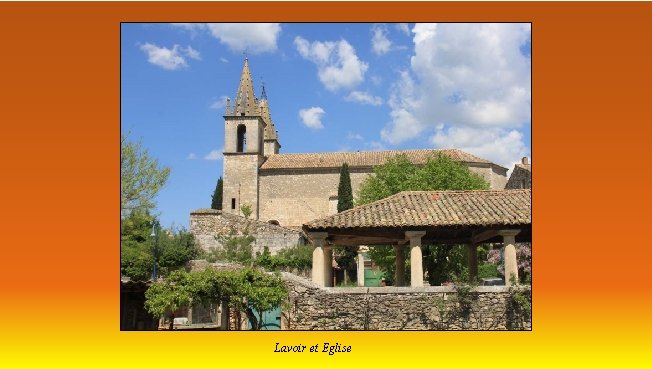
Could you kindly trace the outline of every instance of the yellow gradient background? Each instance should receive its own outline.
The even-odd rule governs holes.
[[[0,367],[53,367],[262,367],[268,368],[357,367],[652,367],[649,351],[652,314],[650,169],[652,34],[652,3],[333,3],[240,4],[228,3],[0,3],[0,130],[2,262],[0,269]],[[534,199],[533,332],[119,332],[119,76],[120,23],[124,21],[140,22],[235,21],[363,21],[367,22],[420,21],[504,21],[532,22]],[[351,353],[273,354],[275,342],[310,345],[327,342],[354,346]]]

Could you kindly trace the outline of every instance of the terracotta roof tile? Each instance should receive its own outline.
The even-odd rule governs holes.
[[[304,224],[304,231],[317,231],[332,228],[344,229],[349,228],[391,228],[402,227],[472,225],[516,225],[531,224],[531,189],[523,190],[471,191],[406,191],[378,201]]]
[[[304,153],[296,154],[282,154],[270,155],[262,165],[260,169],[291,169],[314,168],[340,168],[344,162],[348,163],[349,167],[371,167],[384,164],[390,158],[399,154],[405,154],[412,163],[417,164],[425,164],[428,158],[437,153],[441,153],[455,160],[463,162],[492,164],[491,162],[460,150],[456,149],[424,149],[420,150],[404,150],[382,151],[350,152]]]

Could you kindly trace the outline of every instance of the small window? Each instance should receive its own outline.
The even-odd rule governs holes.
[[[232,198],[231,203],[231,209],[235,209],[236,207],[236,199],[234,198]]]
[[[281,224],[277,221],[279,220],[271,219],[273,220],[269,220],[268,223],[274,225],[279,225]]]

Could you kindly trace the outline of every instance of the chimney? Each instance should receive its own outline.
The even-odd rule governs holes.
[[[527,157],[523,157],[522,160],[522,164],[524,165],[528,165],[528,159]]]

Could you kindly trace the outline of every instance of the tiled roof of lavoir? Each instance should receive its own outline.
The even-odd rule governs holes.
[[[478,157],[457,149],[421,149],[423,150],[379,151],[353,152],[304,153],[298,154],[284,154],[270,155],[262,165],[260,169],[291,169],[314,168],[340,168],[345,161],[350,167],[371,167],[384,164],[388,159],[399,154],[405,154],[412,163],[417,164],[425,164],[428,158],[438,153],[446,155],[455,160],[463,162],[493,164],[489,161]]]
[[[370,204],[364,205],[321,219],[315,220],[304,225],[304,231],[317,231],[332,228],[343,229],[372,227],[377,228],[395,228],[453,226],[522,225],[531,224],[531,189],[519,190],[477,191],[405,191]]]

